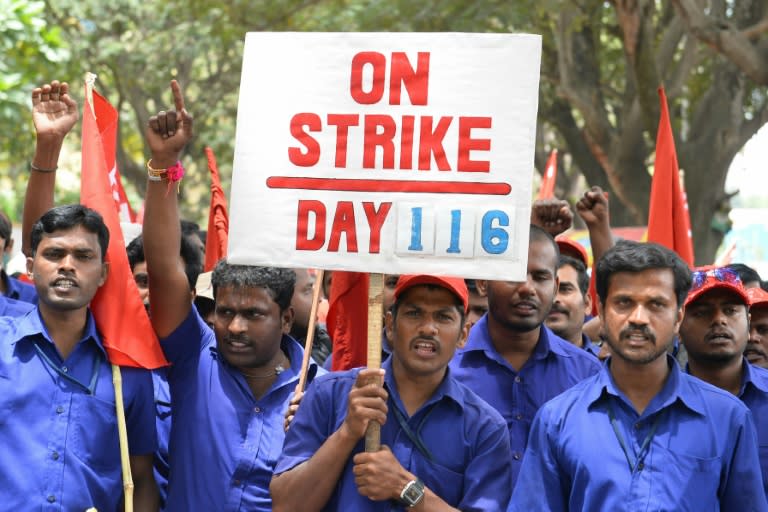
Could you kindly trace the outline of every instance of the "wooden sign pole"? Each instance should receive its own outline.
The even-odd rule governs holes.
[[[369,274],[368,319],[367,368],[380,368],[381,364],[381,347],[383,307],[383,294],[384,278],[383,274]],[[380,451],[380,424],[372,420],[368,425],[365,437],[365,451],[368,452]],[[381,386],[383,382],[375,381],[377,385]]]

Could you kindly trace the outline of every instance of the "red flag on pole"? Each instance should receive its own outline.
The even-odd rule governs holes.
[[[211,176],[211,194],[205,253],[204,272],[211,271],[219,260],[226,257],[228,240],[228,224],[227,201],[221,185],[219,173],[214,153],[210,147],[206,147],[205,151],[207,156],[208,166]]]
[[[543,175],[541,184],[537,199],[549,199],[554,197],[554,192],[557,174],[557,150],[553,149],[551,152],[547,162],[545,171]]]
[[[139,294],[129,266],[110,179],[110,161],[114,161],[114,150],[116,142],[118,114],[108,101],[92,89],[95,76],[86,82],[86,97],[82,125],[81,203],[99,212],[110,232],[110,241],[105,260],[110,264],[107,281],[97,292],[90,306],[111,364],[152,369],[168,365],[166,361]]]
[[[367,361],[368,294],[369,278],[367,273],[334,271],[332,277],[327,320],[328,331],[333,341],[333,360],[332,367],[333,371],[345,370],[366,365]]]
[[[655,161],[650,198],[647,241],[658,243],[673,250],[693,268],[694,256],[689,214],[684,188],[680,180],[678,164],[665,93],[663,87],[659,87],[660,107],[661,112],[657,136]]]
[[[136,215],[131,207],[123,186],[116,159],[117,129],[117,113],[113,107],[107,102],[110,112],[101,119],[97,118],[96,121],[99,129],[102,134],[102,143],[105,165],[108,170],[109,184],[112,196],[121,222],[136,223]]]

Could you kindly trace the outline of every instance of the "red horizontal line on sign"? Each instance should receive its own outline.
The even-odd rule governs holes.
[[[349,192],[391,192],[414,193],[471,194],[482,195],[508,195],[511,191],[511,186],[507,183],[484,183],[453,181],[426,181],[392,180],[352,179],[318,178],[273,176],[267,179],[267,187],[275,189],[294,189],[340,191]]]

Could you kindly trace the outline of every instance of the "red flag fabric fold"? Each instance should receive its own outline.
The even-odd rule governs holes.
[[[657,136],[654,170],[650,197],[647,241],[655,242],[675,251],[689,266],[694,267],[694,255],[689,213],[685,191],[680,179],[674,140],[664,88],[660,87],[658,91],[660,99],[660,108],[661,112]]]
[[[114,168],[114,153],[116,142],[118,114],[107,100],[94,91],[90,95],[86,87],[86,100],[83,114],[82,141],[81,203],[99,212],[110,232],[110,241],[105,260],[110,264],[107,281],[97,292],[90,306],[110,362],[116,365],[151,369],[168,365],[141,299],[129,266],[117,207],[110,182],[110,172]]]
[[[333,341],[333,358],[332,371],[339,371],[367,365],[368,307],[369,275],[365,273],[334,271],[332,277],[327,320],[328,331]]]
[[[207,156],[208,166],[211,176],[211,194],[205,253],[204,272],[212,271],[219,260],[226,257],[228,240],[228,220],[227,201],[221,184],[220,177],[214,153],[210,147],[206,147],[205,151]]]
[[[557,150],[553,149],[551,152],[547,162],[545,171],[542,177],[542,180],[537,199],[550,199],[554,197],[554,193],[557,175]]]

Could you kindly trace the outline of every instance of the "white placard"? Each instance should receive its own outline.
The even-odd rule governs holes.
[[[233,263],[392,273],[428,273],[488,279],[525,279],[541,50],[541,37],[527,34],[395,33],[248,33],[246,39],[240,92],[231,203],[228,260]]]

